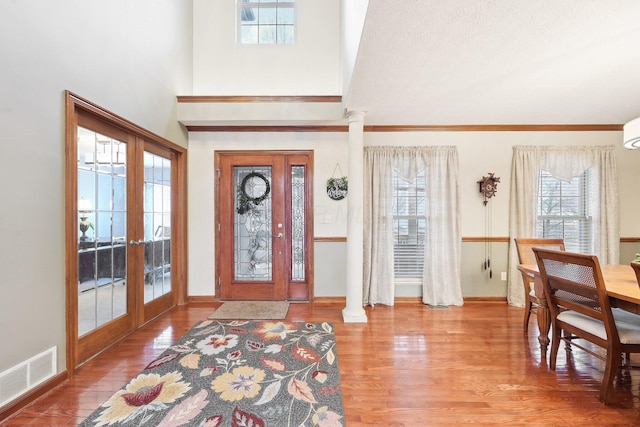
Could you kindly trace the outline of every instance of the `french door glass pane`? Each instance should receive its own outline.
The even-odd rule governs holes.
[[[170,159],[144,151],[144,231],[145,248],[144,261],[144,302],[146,303],[170,292],[172,288],[171,267],[171,164]]]
[[[271,238],[272,222],[271,195],[270,188],[272,176],[271,166],[235,166],[234,171],[234,187],[236,191],[234,215],[234,263],[235,279],[245,281],[272,281],[272,243]]]
[[[126,297],[126,189],[127,172],[126,157],[126,143],[78,126],[78,226],[79,230],[78,255],[78,335],[81,336],[126,313],[127,302]]]

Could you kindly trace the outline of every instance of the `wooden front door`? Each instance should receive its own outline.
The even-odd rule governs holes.
[[[222,300],[294,300],[307,301],[312,299],[313,275],[312,263],[313,259],[312,169],[313,151],[295,152],[270,151],[258,152],[216,152],[216,169],[218,174],[216,190],[216,294]]]

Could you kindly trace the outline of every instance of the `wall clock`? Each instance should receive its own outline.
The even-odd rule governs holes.
[[[492,248],[491,240],[492,232],[492,209],[490,204],[487,209],[488,200],[492,198],[496,193],[497,189],[497,185],[500,181],[500,177],[495,177],[495,173],[488,173],[489,176],[484,177],[478,181],[480,193],[484,196],[485,216],[485,258],[483,264],[483,269],[488,271],[489,279],[492,279],[492,270],[491,266]]]
[[[483,204],[487,205],[489,199],[493,197],[496,193],[497,189],[497,185],[500,181],[500,178],[494,176],[494,173],[489,173],[487,177],[484,177],[480,180],[476,182],[479,184],[479,191],[483,194],[484,198]]]

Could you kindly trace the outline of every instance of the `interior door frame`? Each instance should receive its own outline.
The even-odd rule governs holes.
[[[285,292],[284,299],[290,301],[311,302],[314,298],[314,246],[313,179],[314,175],[313,168],[314,161],[313,150],[221,150],[215,152],[215,169],[217,174],[214,197],[215,203],[215,222],[216,226],[215,245],[215,291],[216,299],[220,301],[221,293],[221,275],[222,269],[227,267],[221,265],[221,209],[233,210],[234,206],[229,204],[226,200],[222,200],[220,188],[220,174],[222,157],[227,156],[241,157],[246,156],[259,156],[263,157],[276,156],[285,157],[283,176],[287,175],[291,167],[298,164],[297,158],[307,159],[304,163],[307,168],[305,175],[305,251],[307,255],[305,266],[305,275],[306,279],[303,286],[300,282],[291,281],[291,266],[288,260],[284,265],[285,274],[289,275],[286,280],[287,285]],[[285,235],[290,236],[291,213],[285,208]],[[286,207],[291,207],[291,193],[283,189]],[[287,243],[288,256],[287,260],[291,259],[290,247]],[[285,188],[289,180],[283,180],[282,184]],[[274,244],[274,252],[278,246]],[[272,186],[276,185],[275,180]]]
[[[80,116],[117,130],[127,137],[126,142],[136,141],[144,146],[143,142],[148,141],[172,152],[175,157],[175,167],[172,171],[172,205],[176,208],[172,210],[172,279],[171,306],[185,304],[187,300],[187,199],[186,170],[187,152],[185,148],[154,134],[119,116],[69,91],[65,91],[65,223],[66,317],[66,362],[68,377],[74,376],[79,364],[78,329],[78,297],[77,293],[78,273],[78,238],[77,215],[78,204],[77,175],[77,129]],[[133,318],[132,332],[160,313],[149,313],[145,316],[144,311],[136,307]],[[133,239],[138,240],[143,231],[137,220],[131,221],[127,222],[132,226],[127,231],[127,242]],[[127,207],[142,203],[137,195],[127,193]],[[129,276],[145,267],[133,264],[127,266]],[[104,336],[111,341],[95,353],[96,354],[121,338]]]

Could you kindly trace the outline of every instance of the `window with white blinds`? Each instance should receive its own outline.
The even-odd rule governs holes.
[[[393,210],[394,254],[394,275],[396,279],[422,279],[424,263],[424,247],[426,219],[425,214],[426,210],[425,185],[425,174],[422,170],[413,181],[406,180],[396,171],[394,171],[393,180],[394,187]]]
[[[589,170],[573,178],[571,182],[563,181],[554,177],[547,171],[541,170],[539,177],[539,191],[537,211],[537,228],[536,233],[538,238],[563,238],[565,243],[565,249],[572,252],[593,253],[592,225],[593,221],[590,209],[590,199],[591,195],[590,188],[591,174]]]

